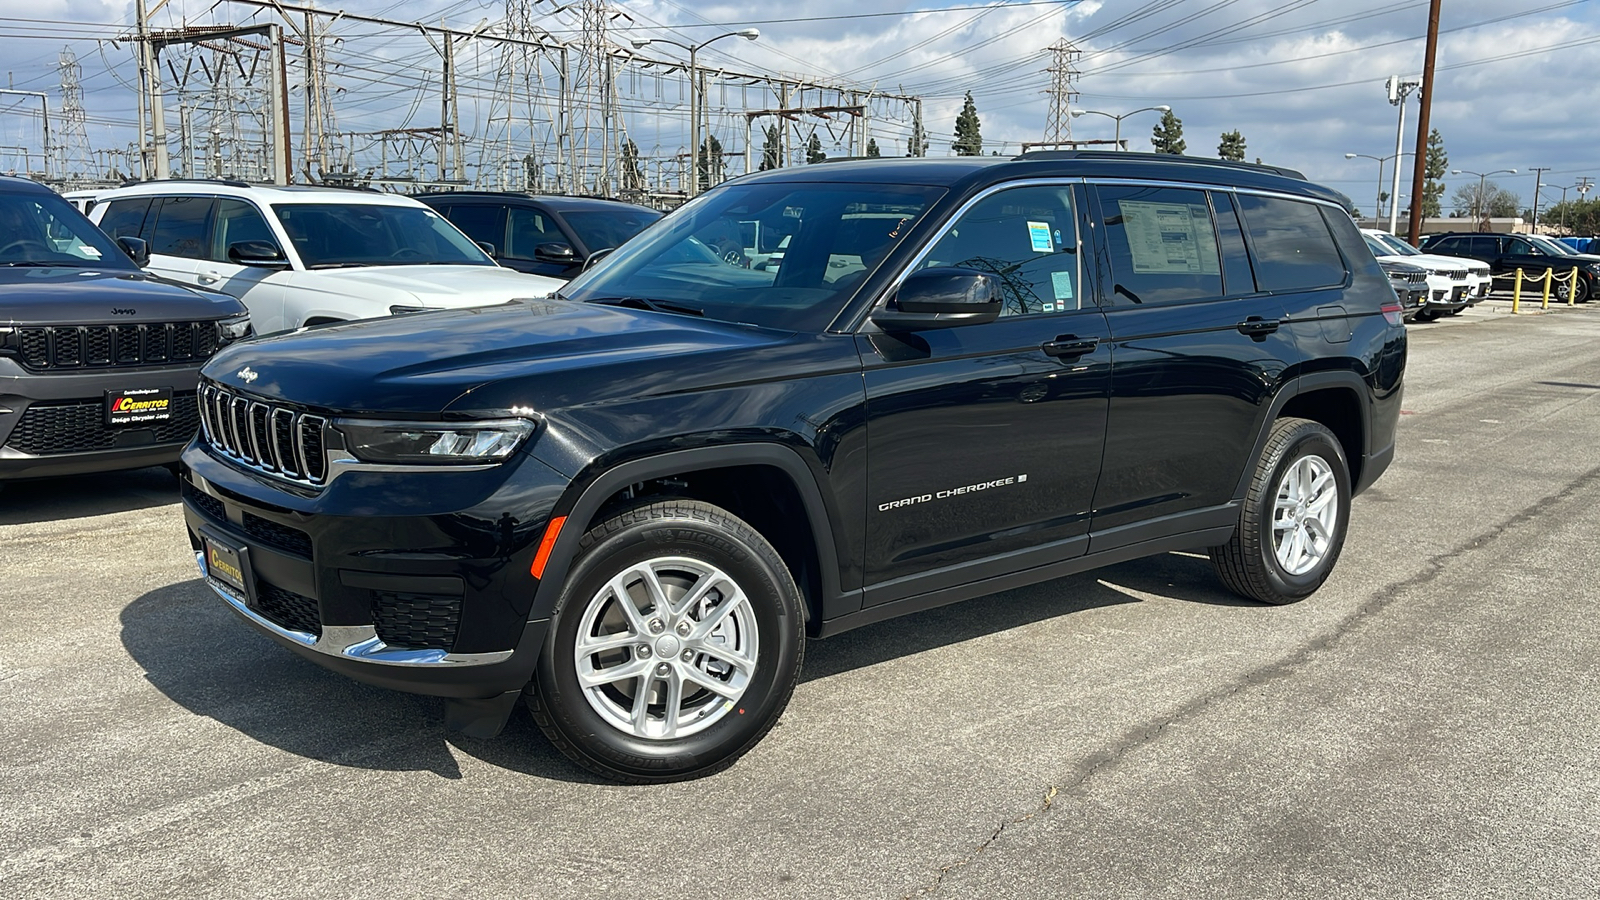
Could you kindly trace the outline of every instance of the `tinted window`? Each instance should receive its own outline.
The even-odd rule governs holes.
[[[1279,292],[1343,285],[1347,275],[1344,262],[1318,206],[1313,203],[1241,193],[1237,198],[1255,253],[1257,280],[1263,290]]]
[[[589,252],[618,247],[659,218],[661,214],[649,210],[624,208],[619,209],[571,211],[562,214],[566,222]]]
[[[526,208],[511,208],[508,213],[508,230],[507,245],[502,255],[511,258],[529,260],[535,259],[534,251],[539,244],[553,242],[565,242],[566,238],[549,219],[537,210]]]
[[[234,199],[220,199],[217,204],[212,241],[209,258],[221,261],[228,261],[228,248],[234,244],[248,241],[268,243],[275,247],[279,244],[260,212],[250,202]]]
[[[1467,239],[1457,238],[1452,240],[1459,255],[1463,255],[1479,257],[1490,257],[1499,255],[1501,251],[1501,242],[1498,238],[1490,236],[1484,236]]]
[[[1253,272],[1235,207],[1230,195],[1214,191],[1211,195],[1220,243],[1226,291],[1228,295],[1239,295],[1253,293],[1257,290]]]
[[[941,237],[918,267],[955,266],[998,275],[1003,290],[1002,316],[1068,311],[1079,308],[1078,249],[1072,187],[1066,186],[1020,188],[999,192],[976,203]],[[870,219],[844,225],[871,226]]]
[[[141,233],[151,202],[149,198],[140,197],[115,200],[108,203],[99,224],[102,231],[114,238],[123,236],[140,237]]]
[[[195,259],[202,258],[213,199],[204,197],[169,197],[159,200],[159,210],[151,210],[155,217],[155,224],[150,236],[150,253]]]
[[[457,204],[442,209],[452,223],[474,241],[493,245],[497,254],[503,254],[506,246],[504,221],[506,215],[504,207],[482,204]]]
[[[83,267],[131,269],[131,264],[124,253],[114,247],[106,236],[67,202],[53,193],[0,193],[0,267]]]
[[[350,266],[450,264],[494,266],[494,262],[437,212],[419,205],[308,203],[304,204],[274,204],[272,208],[307,268],[326,268]]]
[[[1110,250],[1113,273],[1112,299],[1115,304],[1178,302],[1217,298],[1224,295],[1218,243],[1206,195],[1202,191],[1170,188],[1101,186],[1098,190]]]

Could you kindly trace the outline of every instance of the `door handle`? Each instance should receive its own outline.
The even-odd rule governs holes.
[[[1074,335],[1063,335],[1042,344],[1041,348],[1047,355],[1060,359],[1072,359],[1091,353],[1097,346],[1100,340],[1094,337],[1086,338],[1079,338]]]
[[[198,275],[198,280],[202,283],[210,284],[216,282],[220,279],[220,275],[215,271],[201,271]]]
[[[1258,316],[1251,316],[1237,325],[1237,330],[1242,334],[1254,337],[1263,336],[1276,332],[1280,327],[1281,321],[1277,319],[1264,319]]]

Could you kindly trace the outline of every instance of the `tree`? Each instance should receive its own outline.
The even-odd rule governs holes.
[[[972,95],[969,90],[965,96],[964,104],[955,121],[954,130],[955,139],[952,145],[958,156],[975,156],[982,155],[981,123],[976,110]]]
[[[623,192],[643,192],[646,185],[645,173],[640,160],[636,142],[626,138],[620,150],[620,187]]]
[[[1155,152],[1182,156],[1187,145],[1182,136],[1182,121],[1168,109],[1163,115],[1158,125],[1154,127],[1151,141]]]
[[[881,152],[874,138],[869,140],[866,148],[865,155],[869,158],[877,158],[881,157]]]
[[[760,171],[775,169],[782,166],[782,141],[779,126],[773,125],[766,128],[762,151],[762,159],[758,169]]]
[[[1437,217],[1441,215],[1441,200],[1445,187],[1442,180],[1448,170],[1448,155],[1444,147],[1441,133],[1436,128],[1431,130],[1426,153],[1424,173],[1425,177],[1421,210],[1424,217]]]
[[[1457,215],[1482,217],[1509,217],[1517,215],[1521,205],[1519,195],[1490,181],[1480,180],[1483,187],[1480,197],[1480,182],[1470,182],[1461,186],[1452,194],[1451,203]]]
[[[723,155],[721,142],[713,135],[708,134],[706,142],[700,149],[700,164],[699,187],[701,191],[707,190],[713,185],[723,180]]]
[[[1236,129],[1221,135],[1221,141],[1218,146],[1218,154],[1221,159],[1235,161],[1243,161],[1245,157],[1246,142],[1240,131]]]
[[[814,164],[822,162],[827,159],[827,155],[823,150],[820,138],[814,131],[806,145],[806,160],[808,164]]]
[[[1569,234],[1582,235],[1593,235],[1600,234],[1600,199],[1591,200],[1580,197],[1574,200],[1566,200],[1559,202],[1541,213],[1541,222],[1548,224],[1559,224],[1561,228]]]
[[[922,157],[926,156],[929,145],[928,135],[922,125],[920,115],[914,115],[912,130],[907,153],[907,157]]]

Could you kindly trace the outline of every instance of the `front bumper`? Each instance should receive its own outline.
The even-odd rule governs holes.
[[[549,620],[531,611],[537,583],[528,570],[550,512],[566,481],[525,453],[502,466],[480,471],[345,471],[320,491],[304,490],[212,457],[197,441],[183,452],[183,497],[186,526],[205,582],[219,598],[256,629],[308,660],[366,683],[409,692],[456,698],[490,698],[521,689],[531,678]],[[238,553],[245,591],[230,585],[207,569],[207,541]]]

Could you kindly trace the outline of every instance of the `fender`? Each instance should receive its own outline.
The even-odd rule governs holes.
[[[860,591],[852,591],[847,597],[840,592],[837,552],[829,507],[809,467],[794,449],[775,443],[746,443],[675,451],[626,462],[605,470],[584,488],[565,514],[577,527],[562,530],[551,553],[544,577],[539,583],[530,612],[530,620],[548,619],[564,584],[585,530],[580,523],[587,523],[608,498],[627,485],[687,471],[754,465],[770,465],[784,472],[796,487],[802,500],[817,551],[823,594],[819,609],[812,611],[822,619],[858,610],[861,600]]]
[[[1348,387],[1355,391],[1360,411],[1362,430],[1362,482],[1371,483],[1366,474],[1368,467],[1365,463],[1373,456],[1370,444],[1372,410],[1369,403],[1359,402],[1360,398],[1367,396],[1370,387],[1356,373],[1348,371],[1326,371],[1296,376],[1283,385],[1274,397],[1263,420],[1251,454],[1233,494],[1234,501],[1246,498],[1255,467],[1270,436],[1273,424],[1287,404],[1299,394],[1334,386]]]

